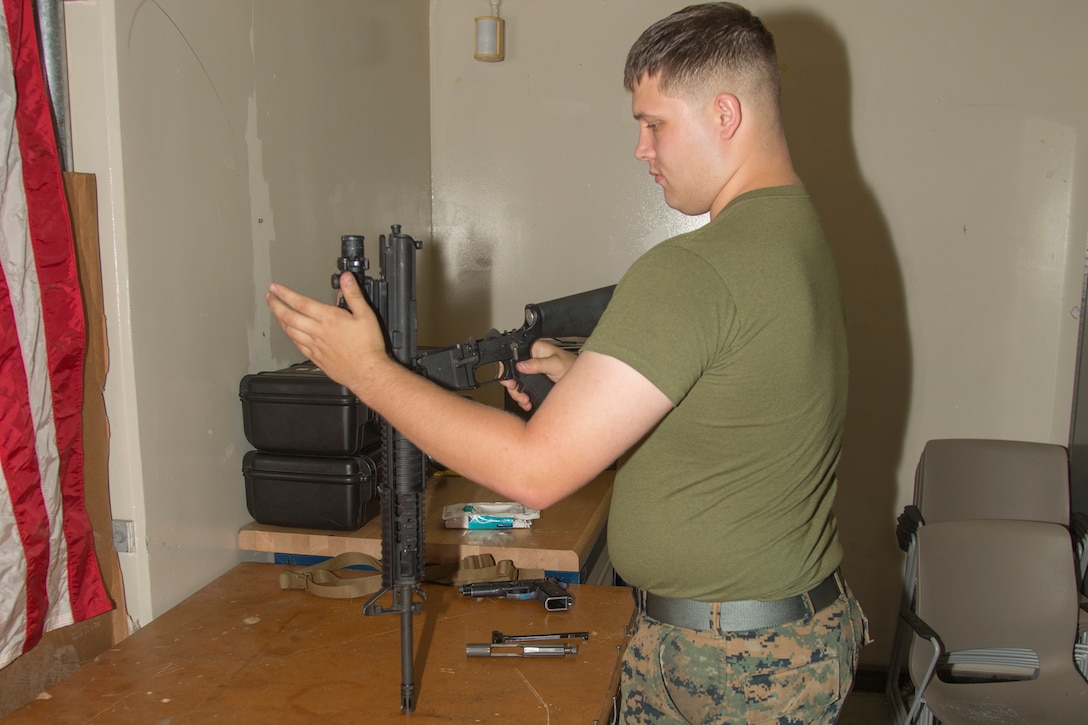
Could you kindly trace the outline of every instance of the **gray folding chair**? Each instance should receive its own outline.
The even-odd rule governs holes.
[[[916,532],[917,585],[914,608],[904,608],[902,615],[914,631],[908,667],[916,690],[909,710],[897,713],[897,721],[959,725],[990,723],[1044,725],[1084,724],[1088,719],[1088,683],[1074,665],[1073,653],[1077,630],[1079,599],[1076,570],[1068,529],[1060,524],[1010,520],[979,520],[928,523]]]
[[[981,439],[936,439],[927,443],[920,457],[916,471],[914,501],[926,522],[978,519],[1015,519],[1052,522],[1068,526],[1070,517],[1069,471],[1067,449],[1061,445],[1021,441]]]
[[[900,546],[906,553],[902,607],[909,609],[915,600],[915,533],[921,525],[960,520],[1011,519],[1040,521],[1069,526],[1070,520],[1068,454],[1061,445],[1031,442],[983,439],[934,439],[925,445],[916,469],[913,503],[905,508],[896,528]],[[905,645],[910,632],[902,619],[895,630],[886,685],[886,694],[894,712],[902,714],[905,709],[900,685]]]

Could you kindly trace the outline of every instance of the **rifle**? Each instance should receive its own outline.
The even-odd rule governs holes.
[[[537,407],[553,385],[546,375],[522,375],[515,370],[515,362],[529,358],[532,342],[542,337],[588,337],[610,300],[614,286],[526,306],[524,327],[504,333],[493,330],[483,338],[420,354],[416,348],[417,316],[415,253],[423,245],[393,224],[390,236],[380,235],[380,278],[366,276],[370,264],[364,253],[364,236],[344,235],[331,287],[338,290],[340,273],[351,271],[380,321],[393,357],[404,366],[453,390],[478,389],[476,373],[480,366],[502,363],[502,379],[519,379]],[[426,479],[425,454],[384,419],[380,418],[382,453],[378,478],[381,514],[382,587],[362,608],[366,615],[401,614],[401,712],[409,713],[415,710],[412,615],[421,612],[421,603],[413,598],[427,599],[421,587],[424,570],[424,487]],[[541,599],[547,609],[569,608],[571,597],[547,586]],[[376,602],[388,591],[392,591],[392,607],[382,607]],[[342,297],[339,305],[348,308]]]
[[[445,348],[427,351],[419,356],[418,366],[422,374],[450,390],[475,390],[483,384],[505,379],[517,379],[519,389],[528,393],[535,410],[553,387],[552,381],[544,374],[525,375],[517,371],[516,363],[531,357],[531,345],[540,338],[589,337],[616,289],[614,285],[539,303],[531,303],[525,306],[525,324],[520,328],[501,333],[492,328],[480,341],[471,337],[464,342]],[[501,363],[501,374],[490,380],[479,381],[477,375],[480,370]]]
[[[424,570],[424,511],[425,457],[419,449],[382,418],[382,452],[378,481],[381,509],[382,587],[362,608],[366,615],[401,614],[401,712],[409,713],[415,710],[412,615],[421,612],[421,602],[414,600],[414,594],[427,598],[420,586]],[[400,225],[393,225],[389,236],[380,236],[380,279],[364,275],[370,264],[364,255],[363,236],[346,235],[341,238],[341,254],[337,266],[339,272],[351,271],[377,314],[394,358],[411,369],[415,369],[417,316],[415,262],[414,253],[422,244],[402,232]],[[393,594],[391,607],[382,607],[377,602],[389,590]],[[339,273],[332,276],[332,286],[339,290]],[[347,307],[341,297],[340,306]]]

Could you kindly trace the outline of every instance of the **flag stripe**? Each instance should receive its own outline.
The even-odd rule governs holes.
[[[22,168],[15,129],[16,92],[14,78],[10,71],[10,46],[6,23],[3,27],[3,90],[2,121],[6,136],[3,206],[0,210],[3,236],[3,299],[0,303],[0,320],[3,324],[0,351],[5,402],[0,420],[1,453],[7,497],[4,545],[4,590],[17,596],[4,598],[5,645],[1,662],[5,664],[42,634],[47,606],[48,541],[39,532],[49,532],[49,522],[41,489],[41,474],[34,432],[40,429],[30,402],[29,381],[38,379],[48,371],[31,372],[27,369],[38,361],[44,364],[45,357],[29,346],[44,338],[40,317],[40,304],[36,276],[25,267],[32,258],[26,226],[26,202],[22,184]]]
[[[62,528],[67,547],[67,582],[72,613],[77,622],[112,608],[102,584],[93,547],[93,536],[84,503],[82,434],[83,364],[85,349],[85,331],[71,223],[61,173],[48,94],[42,70],[33,3],[29,0],[5,0],[5,9],[19,9],[19,43],[12,43],[17,92],[16,120],[23,163],[29,223],[40,286],[50,292],[42,298],[52,392],[53,411],[61,466],[59,479],[63,508]],[[14,13],[6,12],[10,27]]]
[[[35,537],[35,532],[48,531],[49,523],[41,495],[39,470],[26,384],[27,379],[17,336],[16,321],[6,281],[10,266],[5,264],[5,273],[0,283],[3,296],[0,300],[0,377],[3,381],[5,405],[0,412],[0,454],[6,490],[4,513],[14,524],[14,531],[8,526],[0,546],[4,587],[3,612],[5,645],[0,658],[0,666],[6,664],[23,649],[25,643],[41,636],[47,604],[41,600],[45,590],[45,574],[48,569],[48,551],[41,536]]]
[[[61,500],[51,501],[50,510],[60,513],[66,560],[57,558],[65,567],[57,567],[56,576],[67,580],[53,583],[54,591],[67,588],[71,615],[77,622],[111,608],[105,596],[93,550],[93,536],[84,503],[82,431],[83,367],[85,348],[85,331],[72,228],[62,178],[49,97],[42,69],[32,0],[4,0],[12,46],[17,93],[16,119],[27,199],[28,219],[39,285],[49,292],[42,297],[49,366],[52,404],[57,447],[60,452],[59,489]],[[18,42],[11,20],[18,9]],[[89,585],[87,600],[80,588]]]
[[[32,647],[47,630],[73,622],[67,572],[66,513],[63,509],[63,486],[69,478],[73,456],[82,457],[78,436],[81,430],[74,431],[65,419],[72,404],[71,368],[74,363],[81,377],[83,345],[81,308],[76,319],[67,323],[62,316],[75,274],[71,242],[66,246],[53,227],[58,223],[70,224],[65,203],[56,204],[49,196],[49,139],[42,139],[41,115],[51,124],[48,109],[44,109],[33,71],[40,68],[34,34],[34,11],[27,0],[4,0],[16,91],[15,128],[26,200],[25,219],[32,249],[25,271],[37,278],[47,377],[39,376],[43,338],[35,329],[32,343],[24,335],[24,353],[29,374],[28,398],[34,419],[41,493],[14,500],[24,503],[37,520],[40,506],[44,506],[49,528],[28,532],[33,538],[28,544],[24,536],[28,564],[27,583],[27,624],[24,651]],[[44,226],[38,221],[43,213],[61,218]],[[71,271],[66,270],[62,258],[67,254]],[[81,405],[82,387],[80,378],[77,388]],[[23,304],[26,308],[33,302],[28,295]],[[77,460],[80,482],[81,487],[81,460]],[[41,540],[42,531],[48,532],[46,541]],[[17,518],[21,512],[20,505],[15,505]]]
[[[83,498],[82,398],[85,333],[74,246],[45,83],[40,63],[32,0],[2,0],[8,52],[0,60],[0,120],[6,143],[6,167],[0,181],[6,183],[0,207],[0,239],[3,269],[0,309],[0,373],[3,377],[4,414],[0,415],[0,454],[9,507],[0,505],[0,548],[0,574],[3,578],[0,611],[7,624],[0,631],[0,666],[34,645],[46,631],[111,609],[95,559],[92,533]],[[16,545],[22,549],[23,564],[14,561],[10,553]],[[21,572],[23,582],[13,591]]]

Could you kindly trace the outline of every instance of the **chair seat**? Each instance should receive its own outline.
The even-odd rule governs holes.
[[[975,682],[993,680],[1024,680],[1033,679],[1039,675],[1039,657],[1033,650],[1016,648],[984,648],[959,650],[946,653],[937,671],[939,678],[947,682],[971,680]]]
[[[1045,683],[1041,680],[1028,680],[1011,683],[947,683],[934,679],[926,689],[925,698],[932,711],[938,713],[943,725],[970,725],[1014,723],[1037,723],[1041,725],[1084,725],[1088,720],[1088,684],[1070,662],[1069,671],[1051,675]]]

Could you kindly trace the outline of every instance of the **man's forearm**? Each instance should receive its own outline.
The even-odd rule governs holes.
[[[556,385],[543,404],[528,421],[501,410],[470,401],[440,387],[388,359],[372,367],[367,382],[347,383],[359,396],[424,451],[465,476],[511,499],[541,510],[586,484],[644,435],[672,409],[669,399],[636,371],[612,357],[584,352]]]
[[[541,470],[539,444],[533,441],[526,421],[505,411],[481,404],[442,388],[390,360],[388,364],[375,366],[369,382],[353,392],[427,454],[463,475],[503,496],[537,508],[544,508],[577,488],[582,482],[565,481],[563,470]]]

